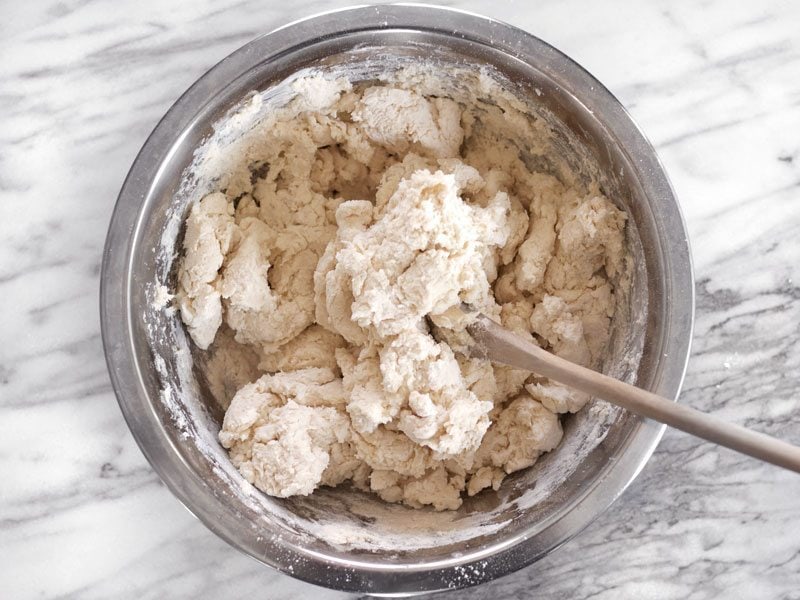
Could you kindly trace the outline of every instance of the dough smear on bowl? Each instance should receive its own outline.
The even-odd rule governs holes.
[[[528,467],[559,444],[562,434],[559,414],[581,410],[588,397],[531,374],[465,355],[465,318],[458,306],[465,301],[521,335],[567,359],[592,367],[601,366],[629,259],[625,249],[625,215],[594,185],[563,181],[525,158],[516,139],[547,147],[547,127],[523,115],[509,98],[482,90],[470,103],[426,92],[418,78],[399,76],[391,83],[353,86],[346,80],[311,75],[293,82],[296,96],[257,128],[243,152],[245,168],[221,178],[218,190],[193,205],[187,219],[177,294],[182,319],[198,348],[212,348],[221,326],[260,357],[260,378],[238,389],[227,409],[219,439],[244,478],[268,494],[281,497],[310,494],[318,487],[349,482],[388,501],[441,510],[459,508],[463,495],[499,487],[507,474]]]

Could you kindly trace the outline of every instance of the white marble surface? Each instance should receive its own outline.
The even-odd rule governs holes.
[[[211,65],[258,34],[296,18],[344,3],[327,1],[270,2],[265,0],[159,1],[43,0],[3,4],[0,31],[0,228],[0,598],[307,598],[345,597],[282,576],[237,553],[215,537],[178,504],[153,473],[127,431],[108,381],[100,340],[97,297],[101,249],[116,194],[139,147],[174,99]],[[684,208],[693,244],[698,292],[696,337],[682,402],[800,443],[800,117],[800,4],[789,2],[542,2],[454,2],[450,4],[505,19],[546,39],[582,63],[617,94],[657,145]],[[800,598],[800,478],[669,430],[651,462],[625,495],[583,534],[546,559],[521,572],[452,597],[610,599]]]

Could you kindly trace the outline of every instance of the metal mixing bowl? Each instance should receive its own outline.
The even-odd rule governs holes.
[[[174,251],[180,240],[179,224],[188,203],[186,170],[197,147],[213,133],[213,125],[252,90],[263,90],[303,67],[358,61],[360,56],[435,56],[442,64],[491,65],[563,122],[569,146],[589,154],[604,174],[604,188],[630,214],[629,240],[637,265],[634,275],[630,324],[616,333],[618,347],[633,345],[637,352],[611,356],[605,370],[669,398],[677,397],[688,358],[693,320],[693,278],[685,227],[670,185],[653,149],[612,94],[575,62],[535,37],[498,21],[447,9],[421,6],[376,6],[337,11],[292,24],[253,41],[222,61],[194,84],[165,115],[139,153],[122,188],[109,228],[102,269],[101,308],[104,347],[112,382],[126,420],[147,459],[176,496],[217,535],[260,561],[309,582],[348,591],[401,594],[474,585],[526,566],[574,536],[615,500],[643,467],[660,439],[664,427],[599,403],[564,420],[565,442],[531,469],[509,477],[498,492],[479,493],[456,512],[412,511],[352,490],[320,490],[310,497],[279,500],[259,494],[239,477],[214,439],[222,416],[197,367],[205,358],[190,348],[177,315],[152,305],[157,284],[174,285]],[[574,469],[559,470],[569,454],[582,457]]]

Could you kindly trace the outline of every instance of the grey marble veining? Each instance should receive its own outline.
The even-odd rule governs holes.
[[[302,598],[335,599],[346,595],[315,588],[263,567],[219,541],[178,504],[149,468],[126,428],[109,385],[100,340],[97,296],[101,249],[114,200],[127,170],[149,131],[178,95],[210,66],[253,37],[301,16],[344,5],[337,1],[106,2],[45,0],[4,4],[0,28],[0,296],[0,598]],[[785,2],[567,2],[450,2],[446,3],[509,21],[549,41],[588,68],[622,100],[655,143],[679,196],[690,229],[697,279],[697,322],[693,353],[681,401],[800,444],[800,52],[800,4]],[[443,597],[476,599],[519,598],[620,599],[800,598],[800,478],[669,430],[648,466],[622,498],[579,537],[528,569],[483,586]]]

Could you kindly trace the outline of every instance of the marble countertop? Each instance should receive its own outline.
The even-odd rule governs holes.
[[[97,296],[101,255],[107,224],[122,180],[148,133],[179,94],[214,63],[257,35],[302,16],[345,4],[337,1],[266,2],[262,0],[158,1],[45,0],[6,4],[0,29],[0,237],[0,557],[0,598],[306,598],[329,599],[347,596],[307,585],[259,565],[216,538],[177,502],[150,468],[128,432],[111,389],[101,347]],[[800,444],[800,150],[800,4],[788,2],[602,2],[512,2],[459,1],[448,4],[498,17],[540,36],[583,64],[621,99],[654,142],[672,180],[688,221],[697,277],[697,333],[681,402]],[[450,596],[454,598],[687,599],[733,598],[800,599],[800,477],[669,430],[651,461],[627,492],[580,536],[537,564],[501,580]]]

